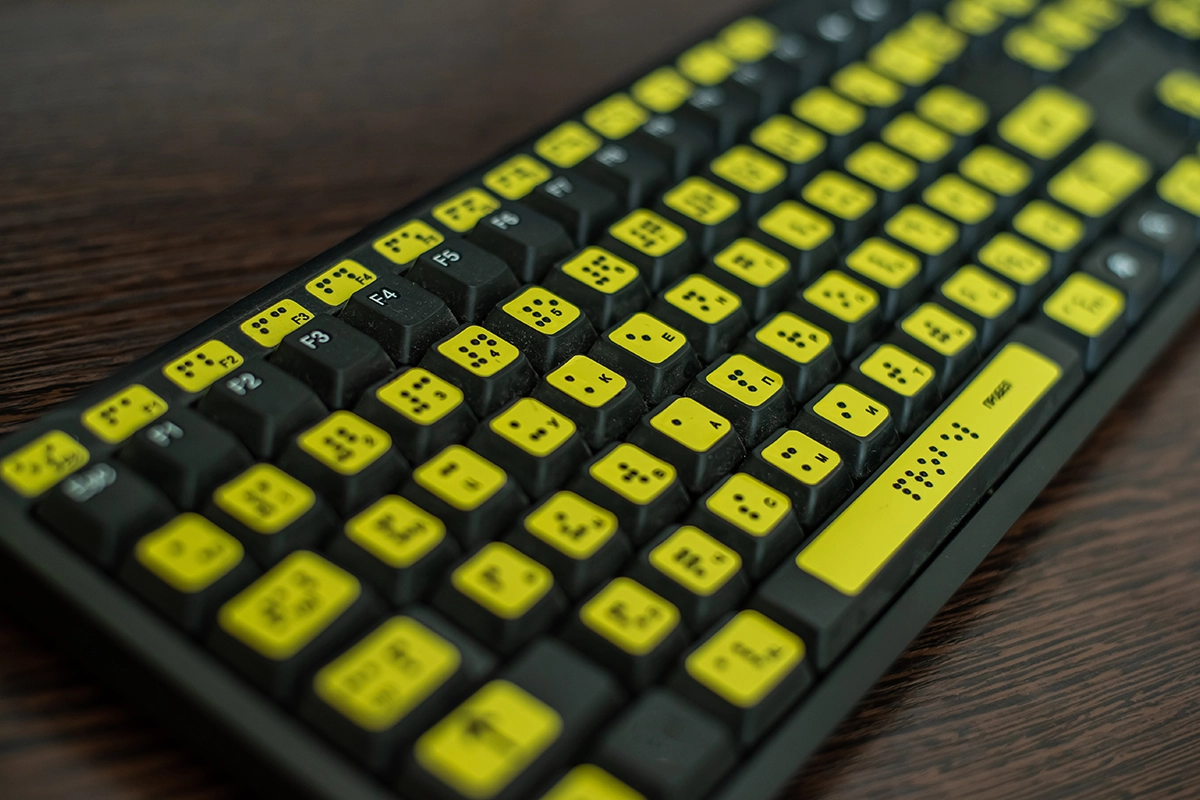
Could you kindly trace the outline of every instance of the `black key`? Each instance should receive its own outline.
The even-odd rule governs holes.
[[[973,265],[968,265],[960,268],[944,281],[936,290],[937,300],[956,316],[970,323],[974,328],[979,340],[978,345],[981,352],[987,352],[1009,332],[1018,320],[1017,294],[1009,284],[987,271]]]
[[[934,368],[894,344],[884,343],[870,347],[852,363],[845,377],[845,381],[867,395],[884,403],[889,409],[898,433],[905,437],[922,423],[935,408],[940,398]]]
[[[687,388],[686,396],[697,400],[732,421],[734,428],[747,448],[753,448],[764,438],[791,418],[794,409],[791,397],[780,374],[742,353],[734,353],[717,360],[698,375]]]
[[[1196,249],[1197,241],[1194,219],[1178,209],[1157,199],[1150,199],[1135,205],[1123,217],[1120,224],[1121,233],[1160,255],[1163,282],[1171,282]]]
[[[628,437],[628,441],[674,466],[684,487],[693,494],[701,493],[739,464],[745,457],[745,448],[729,420],[694,399],[675,396],[667,399],[645,416]]]
[[[886,405],[880,401],[847,384],[840,383],[832,386],[809,402],[793,422],[792,427],[839,453],[846,462],[852,477],[857,481],[863,480],[874,471],[899,444],[894,421]]]
[[[926,301],[899,321],[886,340],[933,368],[938,391],[943,396],[949,395],[974,367],[982,356],[977,334],[972,324],[949,311],[944,304]]]
[[[646,307],[650,300],[650,290],[635,265],[600,247],[588,247],[548,273],[544,282],[546,288],[579,307],[587,316],[596,330],[605,330],[621,319]]]
[[[757,121],[760,101],[754,94],[736,83],[727,81],[722,85],[697,88],[692,95],[675,113],[680,120],[701,130],[706,138],[715,144],[717,150],[724,150],[730,147],[744,135]]]
[[[531,499],[541,498],[569,480],[577,466],[591,455],[572,419],[534,398],[522,396],[479,426],[467,444],[476,452],[500,467],[513,477]]]
[[[629,571],[629,575],[674,604],[679,610],[686,625],[692,630],[704,630],[719,617],[735,608],[750,589],[748,577],[736,552],[704,531],[692,525],[672,525],[644,546]]]
[[[1037,325],[1080,349],[1084,371],[1094,372],[1116,348],[1128,330],[1125,311],[1127,304],[1123,293],[1120,289],[1085,272],[1074,272],[1043,303],[1036,320]]]
[[[538,379],[525,354],[515,346],[497,334],[479,325],[465,325],[433,346],[421,361],[421,367],[427,369],[461,389],[470,408],[479,417],[486,417],[514,398],[528,393]]]
[[[700,363],[685,335],[651,314],[638,312],[602,335],[588,353],[589,357],[615,371],[632,382],[649,405],[656,405],[669,395],[680,391],[700,369]]]
[[[827,516],[850,494],[854,487],[847,465],[837,452],[803,433],[790,429],[781,429],[763,442],[743,464],[742,469],[748,474],[790,496],[797,519],[805,530],[810,530]]]
[[[523,200],[526,204],[559,223],[580,247],[595,239],[603,229],[621,214],[623,207],[615,193],[580,175],[559,175],[540,185]]]
[[[319,492],[343,517],[354,513],[406,479],[410,472],[409,464],[392,446],[391,437],[384,431],[349,411],[337,411],[302,433],[286,448],[278,462],[282,468]]]
[[[629,535],[635,544],[640,544],[686,511],[689,503],[687,494],[673,466],[631,443],[618,443],[601,452],[585,465],[581,473],[570,486],[572,491],[616,515],[621,528]]]
[[[639,148],[609,142],[575,168],[582,174],[615,194],[625,209],[633,209],[648,204],[654,196],[669,180],[668,170],[662,162]]]
[[[405,277],[442,299],[461,323],[480,322],[497,302],[517,289],[520,284],[507,265],[501,258],[470,242],[456,237],[447,237],[444,243],[422,254]]]
[[[553,220],[531,209],[516,203],[507,203],[499,210],[483,218],[468,235],[468,240],[483,247],[504,260],[521,283],[538,282],[553,263],[572,250],[572,241],[563,227]]]
[[[840,371],[841,365],[830,335],[826,330],[786,310],[775,315],[749,332],[737,350],[782,376],[788,392],[795,402],[802,403],[832,379]]]
[[[270,357],[272,363],[288,371],[310,386],[325,405],[333,410],[352,407],[364,389],[394,369],[394,364],[377,342],[366,334],[332,316],[320,315],[303,328],[285,336],[278,348]]]
[[[801,31],[806,34],[811,42],[820,43],[828,53],[832,68],[839,68],[861,57],[865,49],[867,41],[867,28],[853,16],[840,10],[822,15],[814,20],[811,16],[807,17]]]
[[[256,458],[271,459],[298,429],[323,417],[328,411],[308,386],[263,359],[248,360],[241,368],[212,386],[198,404],[199,410],[235,434]]]
[[[692,800],[703,796],[735,765],[737,746],[724,726],[666,689],[655,688],[650,690],[618,718],[599,740],[593,761],[653,800]]]
[[[630,141],[668,166],[669,180],[679,181],[696,171],[699,164],[714,154],[715,145],[711,135],[707,134],[702,126],[664,114],[653,116],[631,136]]]
[[[745,472],[737,472],[719,483],[697,502],[687,521],[706,532],[738,553],[745,569],[752,581],[760,579],[800,543],[803,533],[794,513],[789,496]]]
[[[167,499],[151,484],[126,467],[99,461],[77,471],[52,488],[36,507],[36,514],[46,525],[107,569],[116,566],[133,540],[170,519],[175,513]]]
[[[756,103],[755,116],[759,120],[779,111],[784,105],[798,94],[800,89],[795,70],[770,57],[757,62],[740,64],[725,85],[735,85],[753,97]]]
[[[416,605],[384,621],[323,667],[305,690],[297,713],[374,772],[386,771],[399,752],[468,693],[476,689],[495,668],[495,657],[431,610]]]
[[[574,357],[556,370],[546,375],[533,391],[532,396],[574,421],[588,446],[596,451],[611,442],[624,437],[646,411],[645,403],[636,387],[615,371],[584,355]]]
[[[252,459],[236,437],[188,408],[173,408],[153,423],[137,432],[121,450],[119,457],[162,490],[176,507],[186,510],[196,509],[217,485],[250,464]]]
[[[198,634],[205,630],[219,606],[259,576],[259,570],[236,539],[203,517],[193,513],[184,513],[140,539],[120,570],[121,580],[164,615],[190,634]]]
[[[1153,252],[1122,238],[1112,238],[1103,240],[1084,256],[1081,262],[1081,270],[1109,283],[1121,290],[1126,300],[1126,321],[1130,326],[1135,325],[1157,296],[1162,286],[1161,273],[1158,256]]]
[[[850,6],[850,10],[853,15],[863,27],[868,43],[873,43],[883,37],[887,32],[891,30],[900,19],[905,9],[902,0],[853,0]]]
[[[739,296],[752,322],[756,323],[781,309],[796,291],[796,271],[791,269],[787,258],[752,239],[740,238],[720,252],[704,267],[702,273]]]
[[[541,375],[553,370],[574,356],[586,352],[597,338],[590,320],[573,303],[541,286],[529,286],[519,291],[496,306],[484,321],[485,327],[516,345]]]
[[[413,464],[420,463],[450,444],[464,441],[476,427],[477,419],[467,404],[461,389],[423,368],[413,367],[366,390],[355,409],[355,413],[391,434],[394,446]]]
[[[737,294],[704,275],[693,274],[685,277],[671,286],[651,305],[649,312],[659,319],[682,332],[701,361],[706,363],[728,351],[750,326],[750,320]]]
[[[352,295],[340,313],[340,319],[374,338],[397,365],[408,365],[417,363],[431,344],[452,331],[458,323],[451,311],[440,298],[403,277],[383,275],[370,285]]]

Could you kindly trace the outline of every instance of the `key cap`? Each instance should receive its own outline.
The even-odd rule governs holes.
[[[556,489],[571,476],[576,466],[587,459],[590,453],[572,420],[536,399],[524,396],[516,400],[478,428],[468,443],[473,450],[499,466],[512,476],[530,498],[539,498]]]
[[[308,384],[326,406],[336,410],[352,406],[364,389],[394,369],[394,364],[377,342],[362,332],[334,317],[321,315],[300,330],[285,336],[277,350],[269,357],[271,362]]]
[[[105,568],[115,567],[133,540],[164,523],[174,515],[174,510],[164,496],[151,484],[126,467],[109,462],[95,462],[75,472],[50,489],[38,503],[35,509],[36,516],[51,529]]]
[[[737,553],[697,527],[690,525],[672,525],[643,547],[629,571],[629,575],[676,606],[689,630],[704,630],[719,617],[733,609],[749,590],[749,582]]]
[[[906,93],[905,87],[895,81],[876,72],[863,62],[855,61],[838,70],[830,79],[830,84],[833,89],[844,97],[856,103],[866,111],[866,126],[872,129],[877,129],[895,113]]]
[[[321,418],[327,413],[325,407],[309,387],[264,359],[252,359],[226,379],[214,384],[199,402],[198,410],[235,434],[256,458],[269,459],[279,451],[289,437],[301,428]]]
[[[641,796],[622,782],[613,777],[608,773],[592,764],[582,764],[574,768],[558,782],[542,800],[574,800],[581,798],[600,800],[641,800]]]
[[[559,491],[529,512],[506,538],[506,542],[548,568],[569,598],[576,599],[592,589],[599,582],[615,573],[629,556],[631,548],[628,538],[620,529],[615,514],[570,491]]]
[[[457,327],[457,320],[443,301],[435,295],[403,277],[384,275],[368,286],[352,294],[338,317],[376,340],[396,365],[414,365],[435,341],[447,335]]]
[[[702,176],[691,176],[667,191],[656,205],[656,211],[684,229],[702,255],[709,256],[728,245],[741,231],[741,202],[737,196]]]
[[[391,436],[393,444],[410,463],[420,463],[446,446],[464,440],[477,427],[477,419],[466,402],[462,390],[424,368],[413,367],[372,387],[365,392],[355,408],[357,415],[381,428]]]
[[[969,248],[991,233],[997,217],[995,197],[956,174],[950,173],[940,177],[924,190],[921,197],[925,204],[949,218],[958,226],[960,247]]]
[[[383,430],[351,412],[337,411],[299,435],[288,447],[279,460],[280,466],[325,497],[340,515],[347,516],[358,511],[385,492],[403,482],[411,472],[409,464],[392,446],[391,437]]]
[[[801,432],[790,429],[782,429],[766,439],[741,466],[746,473],[781,491],[789,496],[799,522],[805,530],[810,530],[819,523],[850,494],[854,486],[848,468],[837,452]]]
[[[1162,279],[1165,284],[1171,282],[1196,249],[1196,234],[1193,220],[1176,208],[1156,199],[1138,202],[1121,218],[1120,231],[1124,236],[1156,253],[1161,260]]]
[[[297,713],[374,772],[386,771],[398,753],[467,694],[477,688],[494,668],[496,658],[432,611],[418,606],[407,609],[404,615],[391,616],[321,668],[305,689]]]
[[[714,256],[711,262],[704,267],[702,274],[739,296],[751,322],[758,322],[779,310],[796,291],[796,276],[785,257],[752,239],[739,238]]]
[[[244,364],[244,357],[219,339],[211,339],[162,367],[162,374],[186,392],[199,393],[233,370]]]
[[[841,368],[830,333],[786,310],[765,321],[749,333],[737,351],[781,375],[786,389],[796,403],[804,401],[833,378]]]
[[[1037,175],[1044,175],[1085,141],[1092,128],[1094,113],[1089,104],[1076,96],[1058,87],[1044,86],[1036,90],[998,122],[995,141],[1030,162]]]
[[[842,97],[826,87],[815,87],[802,94],[791,106],[791,113],[800,120],[821,132],[826,137],[829,159],[838,163],[861,144],[867,134],[865,110],[860,106]]]
[[[649,313],[669,326],[682,332],[693,350],[702,362],[707,363],[732,347],[750,325],[749,317],[743,308],[741,298],[715,281],[703,275],[691,274],[674,283],[649,307]]]
[[[275,700],[288,701],[296,694],[303,676],[331,654],[335,648],[382,610],[380,602],[355,577],[313,552],[298,549],[219,608],[216,624],[207,636],[207,646]]]
[[[899,443],[894,422],[886,405],[846,383],[837,383],[808,402],[790,426],[839,453],[842,457],[855,481],[861,481],[871,474],[895,448]]]
[[[316,547],[336,525],[336,519],[326,503],[304,484],[271,464],[256,464],[216,489],[204,511],[205,516],[240,540],[251,557],[264,566],[274,564],[293,550]]]
[[[666,689],[654,688],[644,694],[611,725],[598,742],[592,758],[596,763],[647,796],[663,800],[688,800],[705,795],[735,763],[735,745],[728,731],[709,715],[696,709]]]
[[[485,327],[516,345],[528,359],[536,371],[543,374],[556,368],[573,356],[587,351],[596,339],[596,333],[588,319],[573,303],[547,289],[537,286],[529,286],[509,297],[490,312],[484,323]]]
[[[656,681],[674,662],[687,643],[690,636],[682,624],[678,609],[671,603],[631,578],[619,577],[610,581],[586,600],[572,616],[562,632],[565,641],[615,674],[633,691],[640,691]]]
[[[587,464],[569,488],[575,493],[615,514],[621,527],[635,544],[640,544],[686,510],[688,505],[687,494],[672,465],[629,443],[620,443],[602,451]]]
[[[903,4],[886,0],[854,0],[851,4],[850,9],[855,18],[864,26],[866,38],[869,43],[878,40],[895,25],[903,11]]]
[[[218,607],[260,575],[258,568],[246,555],[240,542],[203,517],[189,512],[180,515],[138,540],[120,572],[121,580],[174,623],[193,635],[199,634],[207,627]]]
[[[473,323],[481,321],[495,304],[519,288],[519,282],[502,259],[470,241],[454,237],[447,237],[444,243],[421,254],[405,277],[443,300],[460,322]]]
[[[848,360],[858,353],[877,336],[883,322],[878,295],[874,290],[839,270],[828,271],[795,297],[788,310],[796,316],[810,320],[830,335],[835,352],[842,358]]]
[[[625,377],[635,385],[648,405],[656,405],[669,395],[682,389],[699,370],[699,360],[684,334],[651,314],[638,312],[602,335],[588,353],[590,358]]]
[[[636,146],[614,143],[607,143],[576,167],[580,173],[616,195],[621,206],[625,209],[634,209],[647,204],[665,185],[670,177],[665,164]]]
[[[1161,120],[1193,139],[1200,138],[1200,76],[1188,69],[1173,69],[1161,78],[1155,86],[1156,112]]]
[[[600,241],[600,246],[637,267],[652,292],[657,292],[665,285],[686,272],[693,266],[695,259],[694,247],[683,229],[653,211],[640,207],[610,226],[607,233]]]
[[[1003,39],[1003,50],[1014,61],[1032,70],[1032,83],[1043,84],[1059,81],[1061,75],[1073,62],[1074,54],[1068,49],[1046,39],[1031,25],[1021,25],[1010,30]]]
[[[935,302],[926,302],[916,308],[900,321],[887,340],[933,367],[938,390],[944,396],[949,394],[966,376],[981,357],[977,333],[970,323],[948,311],[944,306]]]
[[[611,442],[624,437],[646,411],[645,403],[636,387],[615,371],[586,356],[581,355],[574,357],[556,370],[546,375],[534,390],[532,396],[574,421],[582,437],[590,448],[597,451]]]
[[[1087,273],[1077,272],[1072,274],[1044,301],[1037,323],[1080,349],[1083,367],[1089,373],[1095,371],[1114,350],[1126,333],[1125,310],[1125,297],[1119,289]]]
[[[953,151],[955,156],[963,157],[973,145],[988,123],[990,114],[987,105],[980,99],[953,86],[942,84],[925,93],[916,101],[914,109],[921,118],[955,137]]]
[[[560,224],[576,244],[581,246],[587,244],[620,215],[622,207],[616,194],[581,175],[557,175],[538,187],[523,201],[534,209]]]
[[[667,166],[668,178],[672,181],[682,180],[696,170],[700,163],[712,157],[716,148],[715,142],[703,125],[694,120],[688,121],[688,111],[681,114],[668,115],[664,113],[653,116],[631,136],[631,143]]]
[[[596,330],[605,330],[621,319],[644,308],[650,300],[650,291],[636,266],[600,247],[588,247],[548,273],[544,282],[547,289],[579,307],[589,319]]]
[[[372,586],[390,604],[399,608],[414,601],[439,579],[444,569],[459,556],[460,551],[454,539],[448,536],[445,523],[405,498],[388,493],[348,520],[327,548],[331,560],[346,566]]]
[[[757,611],[744,610],[729,618],[714,633],[691,648],[669,680],[670,687],[699,708],[724,721],[741,747],[749,747],[756,743],[812,684],[813,673],[805,657],[805,647],[800,638]]]
[[[80,419],[84,427],[102,441],[111,444],[117,444],[124,441],[136,432],[168,411],[167,402],[142,384],[132,384],[81,413]]]
[[[501,204],[497,198],[477,187],[470,187],[449,197],[432,208],[430,216],[450,230],[463,235],[472,230],[480,220],[499,209]]]
[[[971,151],[959,163],[958,168],[961,175],[991,193],[996,203],[996,213],[1000,218],[1009,215],[1020,203],[1033,181],[1033,171],[1024,161],[994,146],[983,144]]]
[[[893,344],[884,343],[870,347],[852,364],[844,380],[866,395],[879,400],[886,405],[901,437],[906,436],[927,418],[940,400],[933,367]]]
[[[572,242],[564,228],[553,220],[519,203],[507,203],[498,211],[483,218],[470,233],[467,239],[503,259],[521,283],[540,281],[551,264],[572,251]]]
[[[799,189],[823,168],[826,160],[827,138],[823,133],[789,115],[777,114],[767,119],[752,130],[749,137],[754,145],[783,162],[788,172],[788,184],[794,189]]]
[[[877,195],[871,188],[857,180],[839,172],[825,170],[801,189],[801,196],[804,201],[828,215],[834,222],[837,232],[837,240],[840,247],[847,248],[860,242],[873,227],[878,216]]]
[[[375,282],[379,276],[374,272],[353,259],[343,259],[305,283],[305,290],[325,306],[327,311],[333,312],[337,307],[343,306],[354,292]]]
[[[481,181],[485,187],[506,200],[515,201],[525,198],[538,186],[544,184],[553,176],[553,172],[544,164],[528,153],[522,152],[510,157],[486,172]]]
[[[518,486],[503,470],[462,445],[451,445],[414,470],[412,477],[401,490],[401,495],[442,520],[451,534],[465,547],[470,547],[482,541],[494,539],[509,526],[514,518],[527,504],[527,499]]]
[[[679,480],[688,491],[694,494],[701,493],[736,466],[745,456],[745,449],[729,420],[692,398],[673,397],[665,400],[645,416],[629,435],[629,442],[674,466]]]
[[[1040,200],[1034,200],[1024,206],[1012,219],[1012,229],[1046,249],[1051,255],[1051,279],[1063,277],[1076,259],[1086,242],[1086,227],[1080,218],[1050,203]]]
[[[874,291],[880,300],[880,313],[885,322],[892,322],[900,312],[912,306],[920,296],[925,285],[921,275],[921,261],[915,254],[880,237],[871,237],[848,254],[844,261],[847,273]]]
[[[835,228],[833,222],[823,215],[793,200],[785,200],[760,218],[749,234],[752,238],[761,242],[773,251],[785,256],[795,269],[796,281],[804,283],[823,270],[831,263],[835,255]]]
[[[889,216],[899,210],[909,199],[916,185],[919,172],[915,161],[878,142],[867,142],[849,155],[845,161],[845,169],[848,174],[866,183],[876,192],[880,215]]]
[[[758,106],[757,100],[752,93],[734,83],[726,82],[719,86],[700,86],[677,111],[676,116],[699,129],[720,150],[726,149],[743,136],[754,123]]]
[[[791,398],[785,387],[783,376],[740,352],[722,357],[699,374],[688,387],[686,395],[699,401],[731,421],[738,435],[747,448],[753,448],[766,436],[787,421],[793,413]]]
[[[86,448],[69,435],[60,430],[51,430],[0,459],[0,479],[21,497],[36,497],[88,463],[90,456]]]
[[[157,486],[175,506],[187,510],[195,510],[217,485],[251,463],[251,457],[234,436],[193,411],[183,408],[175,408],[133,436],[120,453],[120,459]]]
[[[937,291],[939,300],[952,313],[970,323],[977,333],[980,352],[988,352],[1017,323],[1016,293],[1009,285],[974,265],[968,265],[961,268],[943,282]]]
[[[527,796],[565,766],[567,760],[614,713],[624,698],[618,683],[605,672],[553,639],[540,639],[492,680],[419,738],[411,754],[405,757],[398,785],[407,795],[457,799],[485,797],[506,800]]]
[[[537,380],[536,374],[525,355],[514,345],[481,325],[464,325],[430,349],[421,362],[421,366],[461,389],[467,404],[478,417],[486,417],[515,397],[528,393]]]
[[[568,119],[537,140],[534,146],[535,153],[544,160],[562,169],[567,169],[577,165],[601,147],[603,143],[602,138],[578,121]]]
[[[904,37],[892,32],[868,50],[865,61],[877,72],[906,86],[910,97],[919,94],[944,73],[944,65],[925,54],[913,50]]]
[[[723,544],[737,552],[750,579],[755,582],[773,569],[783,557],[797,546],[804,536],[792,510],[792,504],[788,496],[744,472],[737,472],[716,485],[696,504],[687,522],[707,532]]]
[[[977,255],[978,263],[1006,282],[1016,293],[1017,316],[1023,316],[1045,295],[1050,285],[1051,257],[1046,251],[1009,232],[1002,232],[997,234],[979,249]]]
[[[410,266],[417,257],[445,241],[445,235],[423,220],[409,220],[372,242],[371,249],[364,258],[369,259],[372,264],[378,263],[381,269],[389,271],[398,267],[402,270]]]
[[[298,329],[312,320],[315,313],[290,298],[285,298],[278,301],[247,319],[239,326],[239,330],[255,343],[265,348],[272,348],[277,346],[285,335]]]
[[[884,231],[888,238],[917,255],[922,261],[921,270],[928,285],[937,280],[948,270],[958,265],[960,258],[960,231],[958,225],[946,218],[922,206],[908,204],[884,223]]]
[[[1109,224],[1131,197],[1149,181],[1153,173],[1153,168],[1149,161],[1140,155],[1112,141],[1101,141],[1095,143],[1058,173],[1052,177],[1047,185],[1047,192],[1050,197],[1078,214],[1084,221],[1089,237],[1094,237]]]
[[[1121,238],[1112,237],[1103,240],[1090,250],[1081,261],[1080,270],[1116,287],[1122,292],[1126,302],[1125,315],[1127,324],[1131,327],[1136,324],[1157,296],[1162,285],[1161,272],[1157,256],[1152,252]]]
[[[971,508],[1066,402],[1083,379],[1076,351],[1053,338],[1024,326],[885,469],[869,484],[792,559],[786,560],[761,586],[749,605],[802,637],[816,670],[824,671],[931,554],[966,511]]]
[[[734,193],[740,199],[744,217],[748,220],[756,219],[785,198],[787,193],[787,170],[782,162],[748,145],[735,145],[711,161],[706,173],[719,185]]]

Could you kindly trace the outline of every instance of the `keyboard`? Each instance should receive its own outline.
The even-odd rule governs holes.
[[[958,587],[1200,304],[1200,4],[1193,0],[918,0],[789,1],[740,17],[515,147],[325,253],[0,443],[0,597],[266,796],[372,799],[743,800],[773,797]]]

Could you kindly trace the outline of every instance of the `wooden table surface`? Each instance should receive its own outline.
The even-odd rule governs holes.
[[[514,139],[530,133],[630,72],[750,5],[746,0],[538,0],[409,2],[294,0],[237,4],[150,0],[98,3],[6,2],[0,11],[0,432],[8,431]],[[786,797],[1138,797],[1200,794],[1200,431],[1200,325],[1195,320],[1138,391],[1121,405],[808,767]],[[7,798],[231,798],[242,794],[222,773],[25,629],[0,616],[0,796]]]

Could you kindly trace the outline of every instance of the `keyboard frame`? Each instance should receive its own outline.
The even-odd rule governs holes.
[[[395,800],[402,796],[272,700],[69,545],[36,524],[27,513],[32,502],[0,492],[0,605],[92,670],[130,700],[212,758],[225,770],[272,797],[286,790],[313,800]],[[770,800],[780,791],[932,619],[1110,411],[1150,367],[1200,307],[1200,257],[1192,257],[1113,354],[959,526],[920,571],[802,699],[709,795],[709,800]],[[249,316],[283,297],[303,297],[303,285],[322,271],[472,183],[505,157],[665,62],[658,58],[529,136],[290,271],[1,440],[0,454],[7,453],[55,426],[78,431],[79,412],[131,383],[159,373],[161,366],[211,338],[235,330]],[[772,3],[749,8],[726,22],[770,8]],[[987,364],[995,348],[961,384],[965,385]],[[814,14],[847,4],[838,0],[813,9]],[[873,475],[883,470],[904,450],[903,443]],[[269,351],[254,346],[244,348],[247,358]],[[934,419],[952,395],[927,419]],[[185,394],[176,389],[167,399]]]

